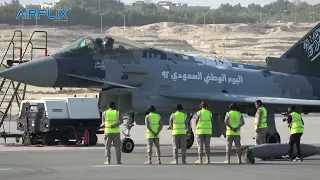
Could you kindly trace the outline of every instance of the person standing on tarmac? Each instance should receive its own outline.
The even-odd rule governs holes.
[[[225,119],[226,129],[227,142],[226,145],[226,161],[225,159],[224,163],[230,163],[230,159],[232,144],[234,142],[236,147],[237,159],[239,164],[241,164],[241,142],[240,129],[245,123],[242,114],[238,111],[238,107],[236,103],[231,103],[231,106],[230,104],[229,109],[230,111],[226,113]]]
[[[120,133],[120,127],[119,127],[123,122],[119,115],[119,110],[118,112],[115,108],[115,104],[116,103],[112,102],[108,105],[108,109],[103,113],[102,118],[102,124],[101,126],[105,125],[105,158],[106,160],[104,164],[110,164],[111,156],[111,144],[113,143],[116,153],[117,164],[122,164],[121,161],[121,152],[120,148],[121,144]]]
[[[183,108],[181,104],[177,104],[174,108],[176,111],[176,112],[171,114],[169,121],[169,126],[172,131],[172,136],[173,158],[173,162],[172,160],[171,164],[178,164],[178,151],[179,147],[181,148],[182,164],[186,164],[186,141],[187,121],[187,115],[181,111],[183,111]]]
[[[290,106],[288,109],[288,111],[289,115],[287,120],[288,126],[290,129],[290,135],[288,155],[282,157],[289,160],[302,161],[301,153],[300,142],[302,136],[304,132],[304,122],[300,114],[296,112],[295,113],[295,108],[294,106]],[[297,155],[296,159],[293,159],[292,155],[293,151],[293,147],[295,143],[297,151]]]
[[[157,161],[157,164],[161,164],[161,162],[160,155],[161,157],[160,150],[160,144],[159,140],[160,136],[159,134],[161,131],[163,127],[163,124],[161,120],[161,116],[160,115],[156,113],[156,108],[152,105],[150,105],[147,110],[148,113],[145,117],[145,123],[147,128],[146,132],[147,144],[147,148],[148,160],[144,163],[147,164],[152,164],[151,157],[152,159],[152,147],[154,143],[156,150]]]
[[[257,109],[255,116],[254,125],[255,130],[256,134],[256,145],[266,144],[266,135],[268,130],[267,121],[267,111],[263,105],[260,99],[255,102],[255,106]]]
[[[208,108],[208,104],[204,101],[200,103],[200,110],[195,114],[196,124],[196,132],[198,148],[198,155],[199,159],[194,163],[198,164],[202,164],[203,144],[205,145],[206,159],[206,163],[209,164],[210,162],[210,143],[212,132],[212,113],[206,108]]]

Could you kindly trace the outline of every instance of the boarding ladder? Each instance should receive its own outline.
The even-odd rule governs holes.
[[[48,40],[46,31],[34,31],[27,42],[23,42],[23,34],[21,30],[15,30],[7,49],[5,53],[2,58],[0,67],[2,71],[16,65],[33,60],[34,54],[33,54],[36,49],[45,51],[44,54],[46,56],[48,55],[47,44],[47,40]],[[18,111],[13,113],[16,114],[20,111],[20,104],[22,100],[24,100],[26,92],[27,84],[24,84],[0,77],[0,129],[2,126],[3,132],[0,131],[0,137],[17,137],[17,135],[12,134],[12,136],[6,132],[5,127],[3,123],[6,118],[9,118],[9,132],[10,134],[10,128],[12,113],[12,108],[13,102],[17,102]],[[34,47],[35,42],[33,38],[35,34],[43,34],[40,38],[45,38],[44,44],[45,43],[44,47]],[[25,55],[28,49],[30,52],[30,58],[24,58]],[[23,43],[27,43],[25,48],[23,53]],[[12,54],[11,58],[9,52],[12,48]],[[17,51],[20,53],[16,56]]]

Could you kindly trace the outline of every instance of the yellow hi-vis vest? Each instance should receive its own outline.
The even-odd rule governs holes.
[[[149,116],[150,125],[150,129],[151,128],[153,132],[157,132],[160,125],[159,123],[160,119],[160,115],[156,113],[148,113],[150,114],[146,116]],[[148,139],[155,138],[159,138],[160,136],[159,134],[156,136],[153,135],[148,129],[147,127],[146,134],[146,138]]]
[[[259,127],[260,128],[265,128],[269,127],[267,125],[267,112],[265,108],[264,107],[260,107],[257,111],[255,115],[254,126],[255,129],[257,129],[258,117],[258,113],[257,113],[259,109],[262,111],[262,118],[261,123]]]
[[[178,111],[173,114],[173,122],[172,135],[185,134],[186,134],[186,127],[185,123],[186,115],[183,113]]]
[[[119,126],[114,128],[111,128],[111,126],[117,124],[119,121],[118,116],[119,118],[119,112],[117,110],[109,109],[107,111],[106,110],[104,115],[105,119],[105,132],[106,134],[113,133],[120,133],[120,128]]]
[[[290,115],[292,116],[291,129],[291,130],[290,134],[303,133],[304,131],[304,126],[302,122],[301,115],[299,113],[293,112]]]
[[[201,110],[199,115],[200,115],[198,123],[196,127],[196,135],[205,134],[212,134],[212,125],[211,118],[212,116],[210,111],[206,109],[203,109]]]
[[[239,126],[240,124],[240,118],[241,116],[240,112],[231,110],[230,112],[229,110],[229,123],[232,128],[235,128]],[[230,136],[235,135],[240,135],[240,130],[236,131],[236,132],[231,130],[227,125],[226,127],[226,135]]]

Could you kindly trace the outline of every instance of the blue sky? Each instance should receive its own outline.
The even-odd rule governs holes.
[[[265,5],[276,0],[170,0],[173,2],[182,2],[187,3],[190,5],[203,5],[210,6],[213,8],[217,8],[221,3],[225,3],[227,2],[234,5],[235,4],[242,3],[240,4],[246,6],[249,4],[253,2],[257,4]],[[20,0],[20,3],[24,5],[29,4],[39,4],[43,2],[53,2],[53,0]],[[309,3],[312,4],[320,3],[320,1],[318,0],[301,0]],[[121,0],[122,2],[127,3],[131,3],[135,1],[136,0]],[[0,0],[0,2],[10,2],[10,0]],[[153,2],[157,2],[161,0],[159,0],[150,0]],[[294,0],[290,0],[288,1],[292,1]],[[102,1],[104,0],[100,0]]]

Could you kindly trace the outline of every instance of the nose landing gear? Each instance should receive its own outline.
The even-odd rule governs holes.
[[[131,113],[128,118],[124,118],[124,120],[127,120],[127,123],[123,126],[125,126],[125,128],[122,132],[124,136],[124,137],[121,142],[121,151],[124,153],[131,153],[134,149],[135,144],[134,143],[132,139],[130,137],[130,133],[131,129],[134,125],[134,113]]]

